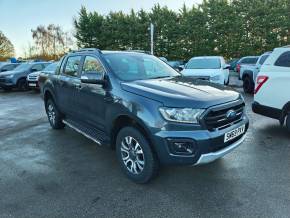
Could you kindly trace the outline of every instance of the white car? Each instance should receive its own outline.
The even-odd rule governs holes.
[[[229,69],[230,65],[226,64],[226,63],[223,57],[219,56],[200,56],[202,57],[197,57],[191,58],[185,66],[184,70],[180,71],[183,76],[193,77],[199,79],[207,80],[214,83],[225,84],[227,85],[229,82]]]
[[[282,126],[284,124],[286,119],[286,126],[290,132],[290,46],[286,47],[276,48],[270,55],[262,66],[256,80],[255,89],[254,102],[252,106],[253,111],[256,113],[279,120]]]

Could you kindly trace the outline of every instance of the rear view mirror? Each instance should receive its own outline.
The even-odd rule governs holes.
[[[32,72],[37,72],[37,69],[32,68],[31,71]]]
[[[105,82],[104,73],[102,73],[94,71],[89,71],[91,72],[83,72],[81,76],[81,81],[82,83],[95,84],[104,84]]]

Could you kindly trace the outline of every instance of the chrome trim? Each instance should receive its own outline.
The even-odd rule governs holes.
[[[228,146],[227,147],[216,152],[206,153],[208,154],[202,154],[198,160],[194,165],[200,165],[212,162],[222,157],[236,148],[245,140],[246,134],[243,137],[234,143]]]
[[[63,123],[67,125],[71,128],[80,133],[89,139],[90,139],[96,143],[100,145],[101,145],[101,142],[95,139],[82,131],[76,127],[65,120],[63,120]]]

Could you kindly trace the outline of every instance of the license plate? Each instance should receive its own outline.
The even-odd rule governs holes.
[[[241,126],[229,132],[225,133],[224,140],[224,142],[227,142],[241,135],[245,132],[245,125]]]
[[[29,86],[34,87],[36,87],[36,84],[34,83],[29,83]]]

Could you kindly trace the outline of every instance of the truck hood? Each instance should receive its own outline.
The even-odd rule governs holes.
[[[23,73],[23,71],[16,71],[12,70],[14,71],[7,71],[0,73],[0,76],[6,76],[13,75],[21,73]]]
[[[207,108],[211,106],[220,104],[236,100],[240,98],[240,94],[233,90],[220,85],[207,82],[179,76],[180,77],[158,79],[142,80],[135,81],[131,82],[124,82],[120,84],[123,90],[148,98],[158,101],[164,104],[164,106],[171,107],[179,107],[202,108]]]
[[[184,76],[201,76],[212,77],[218,75],[222,74],[221,73],[221,69],[185,69],[180,73]]]

